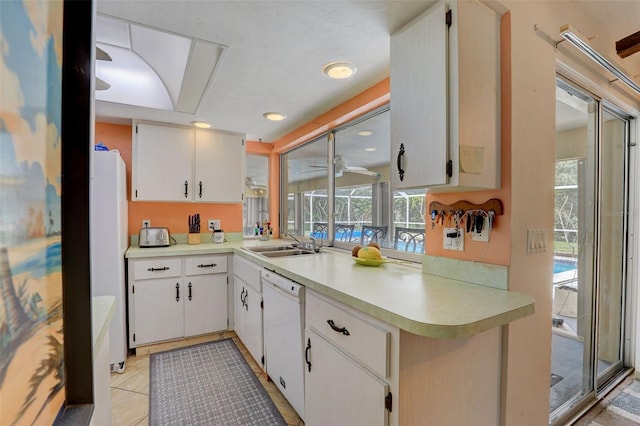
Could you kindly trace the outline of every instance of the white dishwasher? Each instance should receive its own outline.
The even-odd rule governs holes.
[[[302,419],[304,418],[304,291],[305,287],[269,270],[263,270],[261,274],[263,289],[263,299],[264,303],[263,318],[266,371],[270,377]]]

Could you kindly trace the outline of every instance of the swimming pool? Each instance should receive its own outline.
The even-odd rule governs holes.
[[[553,273],[556,274],[563,272],[569,271],[573,270],[577,268],[577,259],[571,258],[558,257],[554,257],[554,266]]]

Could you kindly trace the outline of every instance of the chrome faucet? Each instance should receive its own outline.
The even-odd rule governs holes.
[[[317,247],[315,238],[314,238],[310,236],[309,239],[311,241],[307,242],[303,241],[299,239],[299,238],[292,234],[287,234],[287,236],[292,238],[293,239],[298,243],[298,247],[302,249],[308,250],[312,250],[317,253],[319,252],[321,247]]]

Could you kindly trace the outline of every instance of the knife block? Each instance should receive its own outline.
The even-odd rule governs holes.
[[[198,233],[189,233],[188,236],[188,244],[192,245],[196,245],[201,243],[201,235]]]

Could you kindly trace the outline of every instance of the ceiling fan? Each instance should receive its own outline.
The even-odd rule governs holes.
[[[111,86],[109,83],[95,76],[95,90],[108,90]],[[108,53],[96,46],[96,60],[112,61],[112,59]]]
[[[267,186],[266,185],[262,185],[257,183],[256,179],[250,177],[246,177],[245,181],[245,185],[248,189],[256,191],[262,194],[263,193],[267,190]]]
[[[352,173],[365,175],[370,176],[376,179],[381,177],[380,173],[373,171],[367,169],[367,168],[356,166],[348,166],[345,160],[340,156],[336,156],[335,163],[335,177],[341,177],[345,173]],[[327,169],[327,166],[319,165],[311,165],[308,167],[316,168],[320,168]]]

